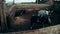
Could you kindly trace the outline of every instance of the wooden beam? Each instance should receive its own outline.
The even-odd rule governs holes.
[[[40,29],[33,30],[23,31],[19,32],[15,32],[5,33],[6,34],[60,34],[60,24],[58,25],[52,26]],[[2,34],[3,34],[3,33],[2,32]]]
[[[7,26],[6,18],[5,7],[5,0],[2,0],[1,10],[2,8],[1,13],[1,22],[2,32],[7,30],[8,29]]]

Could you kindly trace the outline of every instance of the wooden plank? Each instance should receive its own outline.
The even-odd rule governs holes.
[[[28,10],[28,9],[39,10],[44,9],[48,7],[50,7],[50,5],[46,4],[19,4],[21,5],[16,5],[16,8],[20,9],[18,8],[24,8]]]
[[[60,25],[54,25],[56,26],[52,26],[40,29],[32,30],[19,32],[9,32],[4,34],[60,34]]]

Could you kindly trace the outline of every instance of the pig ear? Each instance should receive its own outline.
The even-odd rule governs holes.
[[[18,18],[16,17],[15,16],[13,20],[16,20]]]

